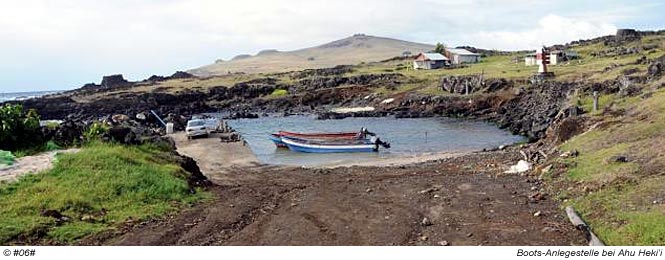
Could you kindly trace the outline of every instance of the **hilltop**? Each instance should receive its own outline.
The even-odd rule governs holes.
[[[263,50],[254,55],[241,54],[228,61],[219,60],[213,64],[190,70],[189,72],[198,76],[224,75],[230,73],[270,73],[291,71],[296,70],[332,67],[339,65],[354,65],[363,62],[375,62],[403,55],[405,51],[413,54],[434,49],[433,45],[418,43],[395,39],[361,34],[357,34],[350,37],[334,41],[313,47],[291,51]]]

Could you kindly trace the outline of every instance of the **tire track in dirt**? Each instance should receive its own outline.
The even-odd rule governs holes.
[[[166,219],[135,227],[115,239],[98,241],[103,244],[136,245],[436,245],[442,243],[457,245],[585,245],[584,237],[570,225],[554,199],[528,200],[531,193],[542,188],[532,177],[501,174],[508,163],[520,159],[516,150],[484,153],[476,153],[438,161],[398,167],[344,167],[324,170],[293,167],[228,167],[219,172],[205,173],[215,175],[217,185],[211,188],[213,199]],[[200,164],[206,165],[213,162],[202,160],[190,154]],[[539,210],[541,214],[533,216]]]

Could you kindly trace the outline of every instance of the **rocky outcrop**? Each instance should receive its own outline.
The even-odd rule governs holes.
[[[192,74],[185,72],[181,71],[177,71],[169,77],[166,78],[169,79],[183,79],[194,78],[196,77]]]
[[[124,79],[123,75],[121,74],[118,74],[114,75],[104,76],[101,83],[101,87],[106,88],[114,88],[127,86],[131,84],[131,83]]]
[[[309,77],[325,77],[342,75],[344,74],[353,72],[352,66],[346,65],[342,65],[331,68],[315,69],[308,69],[303,71],[295,72],[290,73],[290,77],[293,79],[301,79]]]
[[[178,71],[176,72],[170,76],[163,76],[153,75],[147,79],[142,81],[145,82],[157,82],[170,80],[175,79],[184,79],[193,78],[197,77],[189,73],[181,71]]]
[[[194,159],[190,157],[180,154],[174,151],[174,153],[178,158],[179,163],[181,167],[188,173],[187,178],[191,194],[196,192],[195,187],[207,187],[212,185],[212,183],[202,172]]]
[[[297,82],[297,83],[293,88],[297,91],[307,91],[339,87],[342,85],[352,85],[375,86],[385,86],[387,87],[399,85],[403,75],[392,73],[386,74],[365,74],[348,77],[337,76],[331,77],[315,77],[303,79]]]
[[[618,29],[616,33],[615,37],[617,41],[630,41],[637,40],[641,39],[641,36],[639,32],[634,29]]]
[[[476,76],[445,76],[441,78],[440,83],[440,88],[444,91],[451,93],[460,94],[467,94],[467,89],[469,94],[479,92],[493,92],[508,88],[513,86],[513,82],[505,79],[496,79],[484,80],[482,76],[478,75]]]
[[[549,82],[531,86],[526,89],[521,91],[515,98],[509,101],[498,109],[496,121],[501,128],[506,128],[510,130],[514,133],[526,136],[531,140],[536,140],[545,136],[545,132],[558,114],[566,108],[566,102],[568,99],[568,94],[575,86],[569,83]]]
[[[665,55],[663,55],[652,62],[649,66],[647,72],[648,70],[648,76],[652,79],[658,78],[664,74],[665,74]]]

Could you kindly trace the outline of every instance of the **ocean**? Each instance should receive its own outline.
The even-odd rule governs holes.
[[[33,91],[29,92],[0,92],[0,102],[19,100],[23,100],[31,98],[43,96],[45,95],[58,93],[63,91]]]

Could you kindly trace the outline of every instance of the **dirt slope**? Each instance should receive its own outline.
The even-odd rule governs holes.
[[[495,177],[510,163],[518,159],[517,151],[505,152],[475,154],[420,165],[378,168],[362,167],[327,169],[310,169],[258,166],[239,168],[225,168],[223,172],[205,172],[211,176],[225,176],[213,179],[218,184],[211,189],[215,197],[212,201],[185,211],[164,220],[144,223],[120,237],[95,243],[123,245],[433,245],[448,243],[454,245],[584,245],[584,237],[569,224],[552,198],[537,199],[541,188],[538,183],[526,177],[511,175]],[[203,155],[188,154],[196,159],[203,169],[213,169]]]
[[[380,37],[361,35],[353,36],[314,47],[286,52],[272,51],[261,52],[254,56],[241,55],[229,61],[221,61],[189,71],[199,76],[222,75],[232,72],[257,73],[282,72],[306,69],[332,67],[339,65],[353,65],[363,62],[379,61],[399,56],[408,51],[415,55],[419,52],[433,50],[434,46],[430,45]]]

